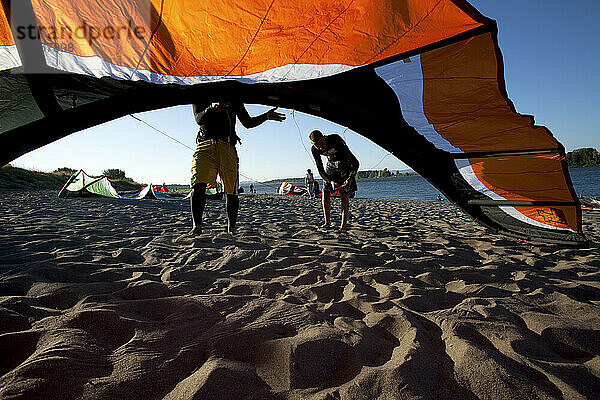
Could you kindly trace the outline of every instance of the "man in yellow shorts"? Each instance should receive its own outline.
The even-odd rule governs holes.
[[[235,130],[236,116],[244,127],[249,129],[257,126],[268,120],[281,121],[285,120],[285,115],[278,112],[274,108],[259,116],[251,117],[241,102],[233,102],[229,101],[209,104],[193,104],[193,110],[195,119],[199,126],[197,138],[197,147],[193,156],[191,184],[192,189],[191,200],[191,209],[193,224],[192,234],[197,235],[202,233],[201,223],[206,199],[206,188],[215,185],[217,174],[221,177],[226,195],[226,206],[228,221],[227,231],[234,235],[239,207],[239,200],[237,190],[239,186],[239,162],[235,146],[239,140]]]

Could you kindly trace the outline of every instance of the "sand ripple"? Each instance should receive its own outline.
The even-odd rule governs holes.
[[[0,212],[0,398],[31,399],[69,398],[78,399],[549,399],[600,398],[600,213],[584,213],[584,229],[593,245],[588,250],[522,242],[490,233],[448,203],[354,199],[351,203],[352,221],[346,234],[322,230],[319,200],[262,195],[242,195],[238,235],[226,235],[223,202],[208,202],[205,234],[196,239],[189,237],[188,203],[99,199],[59,199],[51,192],[5,191]],[[340,202],[333,201],[333,215],[337,222]]]

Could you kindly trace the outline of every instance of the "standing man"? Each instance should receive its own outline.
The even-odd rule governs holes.
[[[192,235],[198,235],[202,233],[201,223],[206,200],[205,188],[215,185],[217,173],[221,177],[226,195],[226,206],[228,222],[227,230],[230,234],[234,234],[239,208],[239,201],[237,188],[239,187],[239,161],[235,146],[240,139],[235,132],[236,116],[244,127],[249,129],[257,126],[268,120],[281,121],[285,120],[285,115],[278,112],[274,108],[258,116],[251,118],[241,101],[226,101],[208,105],[193,104],[194,117],[199,126],[196,142],[198,146],[193,156],[191,184],[192,189],[191,198],[191,209],[193,224]]]
[[[311,151],[316,163],[318,171],[323,180],[322,200],[325,222],[322,227],[328,229],[330,226],[330,196],[333,191],[338,190],[340,195],[342,208],[342,220],[339,230],[342,231],[346,229],[349,211],[349,197],[353,197],[357,188],[355,177],[359,167],[359,162],[351,152],[342,138],[338,134],[323,135],[319,130],[315,130],[310,133],[309,138],[312,144]],[[327,157],[327,164],[324,170],[321,158],[322,155]]]
[[[305,187],[307,188],[309,197],[313,197],[314,195],[314,181],[315,183],[314,177],[310,169],[307,169],[307,173],[305,177]]]

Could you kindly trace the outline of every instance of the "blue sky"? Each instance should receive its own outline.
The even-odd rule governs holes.
[[[471,4],[483,14],[497,21],[499,30],[499,42],[504,58],[506,87],[509,95],[519,113],[533,115],[537,124],[547,126],[568,151],[583,147],[600,148],[600,80],[598,76],[600,53],[597,39],[600,35],[596,19],[600,13],[600,0],[579,0],[572,2],[553,0],[471,0]],[[130,117],[125,117],[74,134],[23,156],[13,162],[15,166],[49,172],[60,167],[81,168],[90,174],[100,174],[104,169],[119,168],[138,182],[161,184],[188,184],[192,150],[168,138]],[[309,145],[307,134],[315,128],[327,133],[336,132],[342,135],[361,163],[361,169],[408,169],[406,165],[373,143],[352,131],[322,119],[280,108],[288,118],[283,124],[270,121],[249,131],[238,125],[238,133],[243,142],[239,149],[241,180],[262,180],[302,176],[307,168],[316,169],[308,153]],[[191,148],[195,147],[196,126],[189,106],[179,106],[135,115]],[[264,106],[248,105],[251,116],[270,109]]]

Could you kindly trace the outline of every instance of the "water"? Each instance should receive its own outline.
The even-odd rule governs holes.
[[[436,200],[441,193],[421,176],[406,176],[378,179],[362,179],[357,181],[358,187],[355,197],[360,198],[400,199],[401,200],[427,200],[431,201]]]
[[[438,195],[441,193],[421,176],[403,176],[398,177],[379,179],[361,179],[357,181],[358,187],[355,198],[361,198],[397,199],[400,200],[422,200],[431,201],[436,200]],[[600,167],[591,167],[587,168],[573,168],[569,170],[570,175],[577,195],[581,194],[585,197],[595,197],[600,196]],[[276,194],[279,186],[277,183],[267,184],[254,183],[255,190],[260,193]],[[250,182],[242,182],[242,185],[247,192]]]
[[[576,193],[585,197],[600,197],[600,167],[590,167],[586,168],[573,168],[569,169],[570,176]]]

